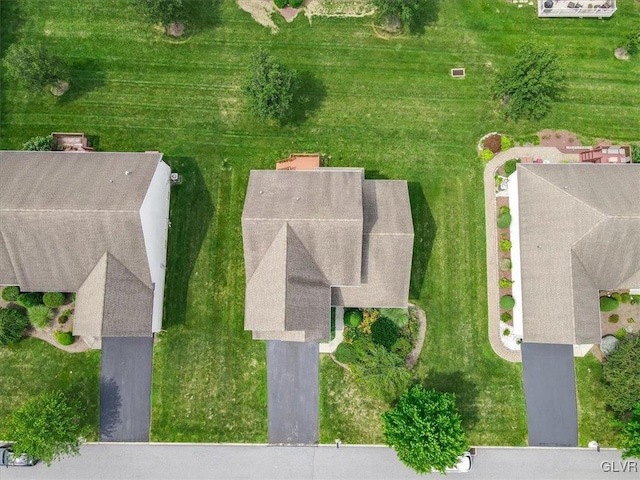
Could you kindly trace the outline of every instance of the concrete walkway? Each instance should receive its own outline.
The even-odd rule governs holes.
[[[486,165],[484,173],[485,211],[487,266],[488,323],[488,331],[490,343],[495,353],[505,360],[512,362],[521,362],[521,352],[508,349],[500,339],[500,323],[499,289],[498,246],[496,221],[497,217],[496,210],[495,174],[497,169],[503,165],[507,160],[527,156],[547,160],[551,163],[560,163],[564,160],[576,161],[577,154],[564,154],[554,147],[537,147],[515,147],[499,153],[490,161]]]

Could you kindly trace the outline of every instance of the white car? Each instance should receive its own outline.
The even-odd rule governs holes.
[[[464,473],[470,471],[472,467],[472,458],[470,452],[466,452],[466,453],[458,458],[458,463],[454,466],[450,468],[445,469],[446,472],[460,472]]]

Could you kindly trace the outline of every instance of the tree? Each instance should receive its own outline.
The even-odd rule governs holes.
[[[33,137],[23,144],[23,150],[30,151],[49,151],[53,150],[53,138],[52,134],[47,136],[37,136]]]
[[[22,311],[16,308],[0,308],[0,346],[17,342],[21,337],[24,331],[29,326],[29,321]]]
[[[5,57],[4,64],[8,75],[24,85],[34,90],[39,90],[46,87],[56,85],[68,80],[68,68],[65,62],[58,57],[51,55],[42,44],[29,45],[13,44],[8,47]]]
[[[248,96],[250,108],[259,118],[264,119],[270,118],[281,121],[289,115],[292,109],[294,96],[298,88],[299,81],[297,72],[280,63],[264,49],[260,49],[252,55],[246,80],[244,86],[244,90]]]
[[[6,429],[7,438],[11,438],[14,442],[14,450],[18,452],[25,452],[29,457],[38,458],[49,465],[54,461],[66,455],[78,455],[80,444],[81,425],[77,419],[80,406],[74,401],[69,401],[61,391],[53,391],[44,393],[28,401],[10,416]]]
[[[173,22],[181,21],[184,14],[184,12],[182,0],[134,0],[134,2],[145,17],[149,19],[152,23],[159,23],[165,26]]]
[[[395,23],[400,22],[401,27],[409,27],[415,21],[420,9],[420,0],[370,0],[372,5],[375,9],[376,21],[382,24],[391,25]]]
[[[550,110],[552,101],[558,98],[564,86],[565,75],[563,71],[557,54],[549,48],[529,41],[524,43],[517,48],[512,63],[502,72],[497,75],[494,86],[494,97],[502,101],[505,117],[515,120],[525,119],[538,120],[544,117]]]
[[[607,386],[606,395],[607,404],[620,416],[632,411],[640,400],[640,359],[640,335],[628,335],[620,341],[614,351],[607,357],[603,367],[603,377]]]
[[[382,415],[384,436],[387,444],[395,449],[399,459],[405,464],[419,473],[426,473],[435,470],[444,473],[445,469],[453,466],[458,462],[458,458],[469,448],[455,405],[455,395],[426,389],[420,385],[416,385],[403,395],[396,406]]]
[[[623,450],[623,454],[622,455],[623,459],[634,457],[640,459],[640,402],[638,402],[633,409],[632,415],[626,423],[622,424],[621,440],[619,448]]]
[[[353,371],[357,380],[366,387],[369,392],[380,397],[387,402],[393,401],[406,389],[411,377],[411,373],[406,366],[403,359],[395,353],[389,351],[383,346],[370,343],[363,352],[359,355],[358,362],[354,364]]]

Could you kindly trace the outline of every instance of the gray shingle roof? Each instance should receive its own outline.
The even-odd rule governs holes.
[[[342,294],[339,289],[333,289],[336,301],[343,302],[343,295],[370,306],[406,306],[408,293],[413,243],[413,230],[406,182],[363,180],[362,169],[324,169],[312,171],[251,171],[242,220],[246,275],[245,328],[253,331],[254,338],[314,342],[330,340],[331,285],[364,285]]]
[[[151,280],[140,215],[140,209],[162,154],[134,153],[110,153],[26,152],[0,151],[0,284],[18,284],[23,291],[53,291],[76,292],[83,286],[83,291],[102,292],[90,300],[91,304],[83,304],[79,294],[80,312],[76,312],[76,321],[91,337],[98,331],[97,316],[101,311],[105,316],[100,328],[103,335],[150,335],[152,310],[148,310],[148,299],[153,297]],[[102,261],[106,262],[107,277],[102,276]],[[118,288],[129,288],[129,294],[118,294]],[[130,311],[130,318],[122,320],[123,310]],[[144,329],[137,322],[146,314]]]
[[[640,187],[640,167],[635,165],[573,164],[542,165],[538,164],[520,164],[518,168],[518,185],[522,274],[522,303],[524,319],[524,339],[529,342],[583,344],[600,342],[600,320],[598,304],[598,289],[637,288],[640,277]]]

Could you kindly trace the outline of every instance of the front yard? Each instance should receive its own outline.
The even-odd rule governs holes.
[[[365,166],[369,178],[408,179],[416,234],[410,297],[427,313],[427,335],[421,357],[413,371],[414,380],[455,394],[471,444],[522,445],[526,443],[526,424],[520,365],[507,363],[495,356],[488,343],[482,176],[483,165],[475,153],[475,142],[484,132],[498,130],[517,137],[549,127],[623,140],[637,137],[640,101],[636,80],[640,71],[638,58],[623,63],[613,59],[614,40],[640,21],[640,4],[619,1],[619,10],[610,21],[538,21],[532,8],[516,8],[502,2],[479,1],[439,2],[437,28],[427,27],[425,34],[386,41],[376,37],[368,19],[314,19],[312,25],[301,15],[290,26],[275,18],[281,32],[274,36],[229,0],[212,9],[211,2],[195,0],[192,7],[202,9],[202,22],[194,35],[180,43],[170,43],[144,22],[127,1],[2,1],[2,43],[41,38],[72,63],[71,89],[64,97],[36,97],[3,80],[0,149],[19,149],[28,138],[56,131],[81,131],[95,138],[94,145],[104,151],[163,150],[166,160],[185,180],[172,191],[164,328],[154,352],[152,441],[264,442],[267,437],[265,346],[243,330],[244,278],[240,217],[250,168],[274,168],[275,161],[294,151],[320,151],[331,155],[331,166]],[[572,73],[571,87],[545,122],[504,123],[490,100],[487,85],[495,69],[504,64],[519,40],[555,38]],[[0,351],[0,418],[25,399],[54,386],[82,390],[96,434],[99,352],[67,354],[32,338]],[[294,121],[281,127],[252,119],[239,88],[249,53],[259,45],[304,74],[309,101],[296,112]],[[321,363],[321,441],[382,442],[378,417],[388,406],[367,396],[346,372],[326,358]],[[582,427],[603,408],[590,398],[589,382],[597,378],[597,366],[589,365],[592,373],[578,378]],[[468,70],[465,81],[449,79],[449,69],[462,64]]]

